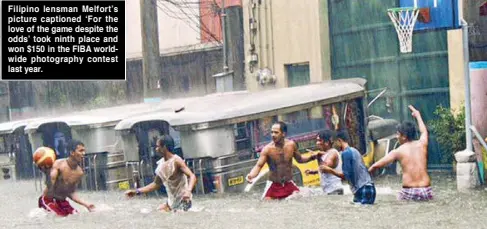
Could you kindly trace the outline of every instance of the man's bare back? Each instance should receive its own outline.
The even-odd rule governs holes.
[[[430,178],[427,172],[427,148],[419,141],[413,141],[402,145],[396,149],[397,155],[397,160],[400,162],[402,170],[402,177],[403,187],[415,188],[416,187],[426,187],[430,186]]]
[[[399,200],[429,200],[433,198],[433,194],[431,188],[431,183],[430,178],[427,172],[427,167],[428,133],[427,129],[422,119],[420,112],[410,105],[409,108],[412,112],[412,116],[416,118],[421,135],[418,140],[413,140],[416,130],[414,123],[409,122],[405,122],[398,126],[398,140],[401,145],[400,147],[392,151],[384,157],[375,163],[369,168],[369,172],[374,172],[377,168],[382,168],[396,160],[400,162],[402,169],[403,188],[399,195]]]

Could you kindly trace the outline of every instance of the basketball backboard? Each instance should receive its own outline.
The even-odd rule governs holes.
[[[459,28],[460,26],[458,6],[459,1],[463,0],[400,0],[400,7],[407,7],[428,8],[430,18],[429,22],[425,23],[418,19],[414,27],[414,31],[428,30],[433,29],[448,29]]]

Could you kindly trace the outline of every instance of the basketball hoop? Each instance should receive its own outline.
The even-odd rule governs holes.
[[[392,21],[397,32],[400,46],[400,53],[408,53],[412,52],[412,38],[413,34],[414,26],[417,20],[420,9],[415,7],[402,7],[400,8],[394,8],[388,9],[388,14]]]

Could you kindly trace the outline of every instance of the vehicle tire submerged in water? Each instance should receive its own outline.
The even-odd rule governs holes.
[[[301,171],[296,167],[293,167],[293,180],[298,187],[302,187],[303,185],[303,179]]]

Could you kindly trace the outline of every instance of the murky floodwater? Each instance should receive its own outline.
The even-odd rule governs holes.
[[[446,175],[433,175],[432,179],[436,200],[426,203],[407,203],[395,201],[400,186],[398,177],[384,177],[376,179],[378,193],[375,206],[361,206],[350,204],[352,197],[349,190],[342,196],[321,196],[319,190],[306,189],[304,193],[309,196],[277,202],[260,202],[261,191],[237,195],[233,194],[194,196],[193,212],[177,213],[161,213],[154,210],[163,202],[164,197],[139,198],[130,200],[125,199],[122,192],[79,192],[80,197],[97,205],[98,211],[90,213],[78,205],[72,204],[82,212],[80,214],[62,218],[49,215],[37,208],[37,200],[39,193],[35,191],[33,182],[28,181],[14,182],[0,181],[0,228],[158,228],[265,228],[414,228],[487,228],[485,217],[487,202],[487,191],[481,190],[466,194],[456,192],[455,177]]]

